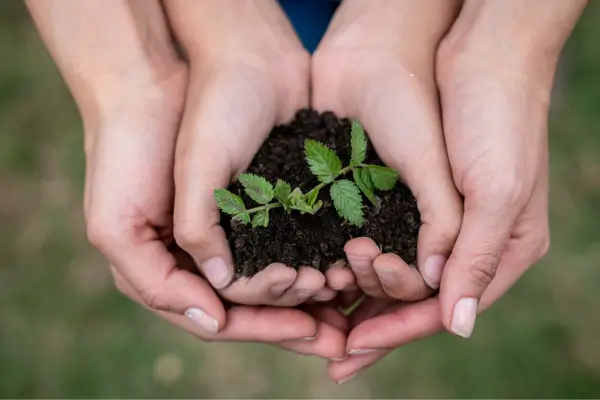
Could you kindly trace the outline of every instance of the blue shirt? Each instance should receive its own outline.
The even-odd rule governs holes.
[[[339,0],[279,0],[280,4],[290,20],[304,47],[311,53],[316,49],[328,26],[339,4]]]

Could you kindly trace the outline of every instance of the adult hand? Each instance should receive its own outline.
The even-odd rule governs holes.
[[[308,106],[310,59],[279,6],[273,1],[203,1],[172,0],[165,4],[173,30],[189,56],[190,78],[186,105],[177,145],[175,161],[175,181],[176,191],[174,217],[175,238],[178,244],[193,257],[202,272],[223,297],[233,302],[248,305],[296,306],[310,299],[325,301],[334,297],[336,292],[326,286],[326,277],[316,269],[305,267],[298,270],[278,263],[269,266],[252,278],[241,278],[232,283],[233,261],[225,234],[219,223],[219,212],[213,197],[213,189],[227,186],[235,176],[244,171],[274,125],[290,121],[299,109]],[[340,268],[332,273],[334,280],[345,279],[348,285],[353,280],[350,272]]]
[[[173,236],[173,170],[175,147],[188,84],[188,68],[176,55],[168,34],[166,22],[159,2],[114,0],[81,2],[65,0],[60,2],[29,2],[28,6],[79,107],[84,123],[86,159],[85,215],[90,239],[110,261],[117,285],[124,293],[153,311],[204,339],[255,341],[274,343],[298,351],[330,358],[343,357],[345,336],[339,329],[345,321],[328,311],[315,310],[313,316],[299,310],[270,308],[236,307],[227,310],[211,286],[195,272],[195,266],[176,245]],[[316,340],[304,342],[296,339],[313,338],[318,333]],[[201,182],[204,176],[201,169],[197,177]],[[320,322],[326,319],[333,321],[330,325]]]
[[[432,287],[440,287],[439,297],[415,303],[389,306],[378,311],[381,315],[368,319],[373,312],[373,302],[366,304],[348,339],[348,349],[360,349],[367,354],[330,365],[330,374],[335,379],[342,379],[359,371],[387,354],[389,350],[439,331],[442,327],[463,337],[469,337],[472,333],[477,313],[483,311],[507,291],[521,275],[548,250],[547,188],[548,184],[547,114],[555,66],[561,49],[584,6],[586,1],[551,1],[542,11],[532,2],[467,0],[457,20],[439,48],[437,55],[437,80],[440,90],[445,138],[455,184],[464,197],[464,213],[459,235],[446,265],[435,274],[422,272]],[[538,16],[533,22],[527,17],[534,13]],[[380,258],[374,261],[376,269]]]

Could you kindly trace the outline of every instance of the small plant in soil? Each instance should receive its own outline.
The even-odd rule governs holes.
[[[345,259],[344,246],[350,239],[367,236],[384,252],[393,252],[410,264],[416,263],[417,238],[421,223],[416,201],[409,188],[399,179],[396,172],[386,167],[368,139],[368,135],[357,122],[338,118],[331,112],[320,113],[306,109],[298,112],[294,120],[287,124],[275,126],[254,157],[246,171],[226,188],[215,190],[214,195],[220,209],[220,223],[226,235],[232,254],[237,277],[252,277],[271,263],[278,262],[293,267],[310,266],[324,272],[336,261]]]
[[[381,199],[376,195],[375,190],[387,191],[394,188],[398,175],[396,171],[384,166],[364,163],[367,155],[367,140],[364,130],[358,121],[353,121],[351,129],[351,151],[349,164],[343,167],[342,162],[335,152],[323,143],[310,139],[305,140],[304,145],[305,158],[310,170],[320,183],[305,192],[299,187],[294,188],[283,179],[277,179],[274,186],[264,177],[250,173],[242,174],[238,177],[238,181],[243,187],[245,192],[257,205],[250,208],[246,207],[242,198],[226,189],[215,189],[214,194],[217,203],[222,212],[233,216],[233,220],[256,227],[267,227],[269,223],[269,213],[271,209],[281,208],[288,213],[295,211],[301,214],[316,214],[322,207],[329,206],[319,199],[320,191],[330,185],[329,190],[330,198],[339,216],[356,227],[362,227],[364,222],[363,201],[361,193],[377,208],[381,207]],[[344,178],[346,174],[352,174],[352,180]]]

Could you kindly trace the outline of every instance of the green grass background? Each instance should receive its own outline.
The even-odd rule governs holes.
[[[0,1],[0,397],[142,397],[171,398],[194,397],[352,397],[600,397],[600,129],[600,2],[591,2],[564,52],[556,84],[551,121],[551,211],[552,251],[497,304],[479,320],[475,336],[468,342],[444,334],[406,346],[349,383],[337,387],[326,379],[323,360],[297,356],[259,345],[204,344],[129,302],[115,291],[103,260],[85,241],[81,208],[83,165],[81,125],[75,107],[19,0]]]

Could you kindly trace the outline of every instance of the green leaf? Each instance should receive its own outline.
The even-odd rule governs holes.
[[[305,140],[305,155],[311,171],[321,182],[327,183],[332,182],[342,169],[342,165],[340,160],[332,150],[323,144],[313,140]]]
[[[252,221],[252,227],[255,228],[259,226],[266,227],[267,227],[269,222],[269,218],[268,209],[266,209],[260,211],[256,213]]]
[[[398,174],[395,170],[385,167],[377,165],[367,165],[369,172],[371,181],[376,189],[381,190],[391,190],[396,183],[398,178]]]
[[[311,206],[313,206],[315,203],[317,199],[319,192],[319,190],[311,190],[310,192],[306,194],[306,203]]]
[[[290,203],[289,196],[291,192],[291,185],[285,181],[278,179],[275,186],[274,193],[275,197],[283,206],[286,211]]]
[[[219,208],[225,213],[233,215],[240,214],[246,210],[245,206],[241,198],[238,196],[225,189],[215,189],[213,195],[216,201]]]
[[[353,168],[353,177],[356,184],[363,193],[369,200],[376,207],[380,205],[379,199],[375,196],[374,191],[373,183],[371,181],[370,174],[368,170],[364,168]]]
[[[295,188],[289,196],[290,204],[289,208],[301,211],[301,213],[313,213],[313,208],[306,202],[306,198],[303,194],[300,188]]]
[[[315,214],[323,205],[323,202],[320,200],[319,199],[312,207],[311,214]]]
[[[249,214],[247,213],[239,213],[241,214],[237,214],[234,218],[233,216],[233,220],[239,221],[245,224],[247,224],[251,222],[251,219]]]
[[[265,178],[252,174],[242,174],[238,177],[238,181],[242,184],[244,188],[246,193],[256,202],[260,204],[268,204],[274,197],[274,190],[272,185]]]
[[[339,215],[349,221],[350,223],[359,227],[362,226],[363,222],[362,198],[358,188],[351,180],[343,179],[333,183],[330,189],[330,195],[334,205]]]
[[[351,131],[351,165],[356,165],[360,164],[365,160],[367,147],[367,141],[364,130],[358,121],[353,121]]]

